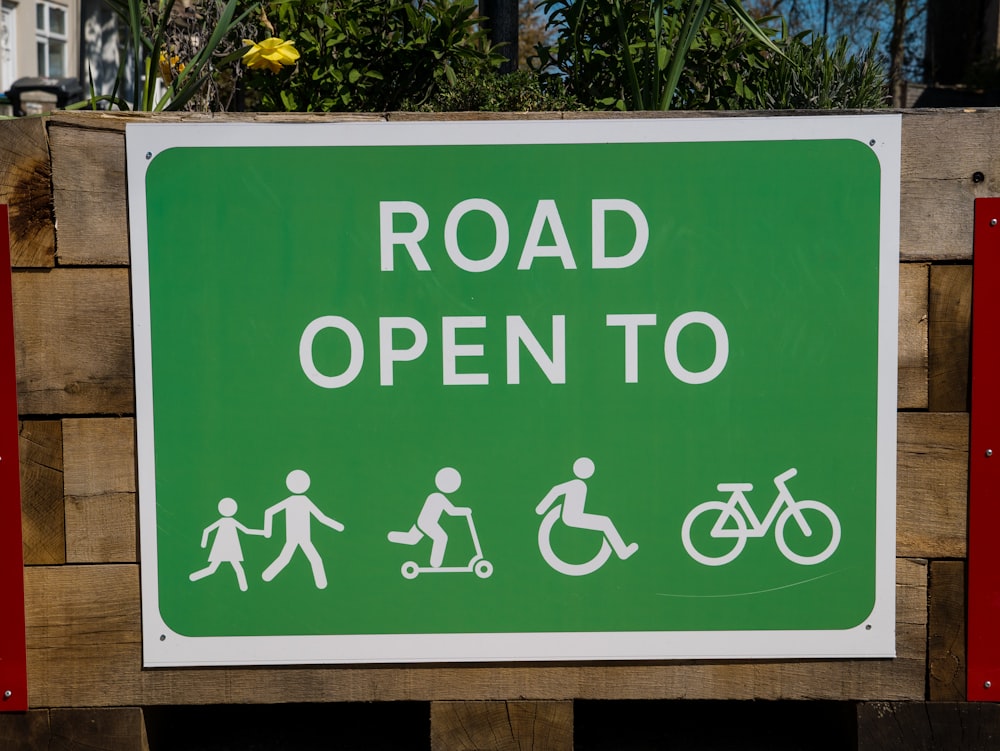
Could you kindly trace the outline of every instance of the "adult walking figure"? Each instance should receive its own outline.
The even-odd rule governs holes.
[[[584,512],[587,489],[586,481],[594,474],[595,468],[594,462],[590,458],[580,457],[573,464],[574,479],[554,486],[536,507],[536,514],[544,515],[560,496],[565,496],[562,503],[561,520],[568,527],[602,532],[615,553],[621,560],[625,560],[637,551],[638,543],[626,544],[610,518],[606,516]]]
[[[286,542],[277,559],[264,570],[262,577],[264,581],[270,581],[287,566],[297,548],[301,549],[310,563],[316,587],[324,590],[328,584],[321,557],[311,541],[311,520],[314,516],[320,523],[337,531],[344,531],[344,525],[322,513],[304,493],[310,488],[310,477],[304,470],[294,470],[286,477],[286,486],[292,495],[266,510],[264,522],[264,536],[270,538],[272,531],[273,517],[280,512],[285,512]]]

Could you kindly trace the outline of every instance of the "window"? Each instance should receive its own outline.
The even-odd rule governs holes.
[[[15,42],[16,36],[15,20],[16,16],[16,4],[7,0],[3,0],[0,4],[0,90],[6,91],[14,81],[16,54]]]
[[[38,75],[49,77],[62,77],[66,75],[67,39],[67,8],[44,0],[40,0],[36,5],[36,39]]]

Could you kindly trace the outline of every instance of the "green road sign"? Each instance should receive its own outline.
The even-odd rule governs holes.
[[[900,117],[859,117],[286,125],[129,125],[127,130],[136,354],[145,661],[147,665],[731,657],[886,656],[894,653],[895,400]]]

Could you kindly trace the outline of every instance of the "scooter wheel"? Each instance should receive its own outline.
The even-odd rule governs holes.
[[[401,569],[402,576],[407,579],[412,579],[416,578],[419,572],[419,567],[414,561],[409,561],[404,563]]]
[[[479,577],[484,579],[490,577],[493,571],[493,567],[492,563],[486,560],[479,560],[474,567],[475,574]]]

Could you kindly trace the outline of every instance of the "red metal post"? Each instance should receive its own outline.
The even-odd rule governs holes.
[[[9,272],[0,273],[0,605],[0,711],[25,711],[28,707],[27,691],[21,508],[18,448],[18,422],[12,294],[8,210],[7,205],[0,205],[0,258]]]
[[[968,536],[968,602],[967,699],[973,700],[1000,701],[1000,540],[1000,197],[975,200],[971,407],[970,472]]]

